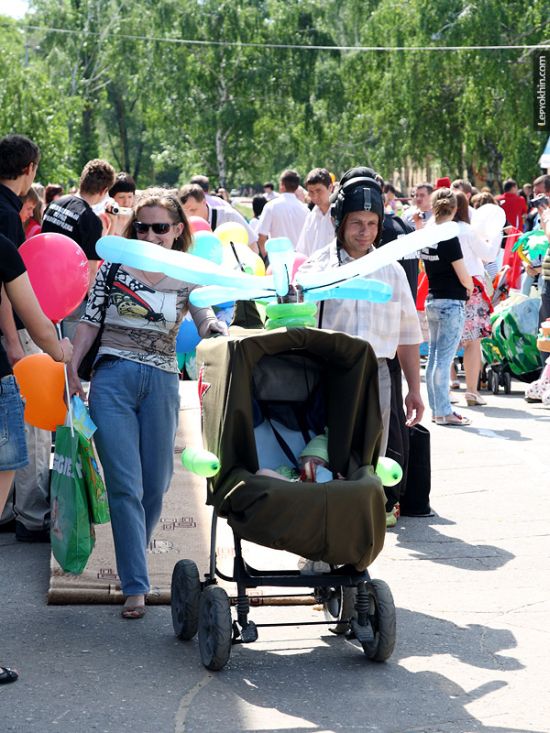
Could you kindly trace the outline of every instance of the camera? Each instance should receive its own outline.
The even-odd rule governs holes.
[[[130,208],[126,207],[122,207],[113,199],[108,199],[104,205],[104,209],[107,214],[117,215],[130,216],[134,211]]]
[[[548,196],[544,194],[540,194],[531,199],[530,204],[531,207],[536,207],[536,208],[549,205],[550,201]]]
[[[110,199],[105,202],[105,212],[115,215],[120,213],[120,208],[116,201],[112,200],[114,199]]]

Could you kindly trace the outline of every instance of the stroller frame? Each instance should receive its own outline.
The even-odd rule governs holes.
[[[190,640],[198,633],[201,658],[206,669],[218,671],[228,662],[232,645],[257,641],[259,628],[298,626],[324,626],[336,624],[333,632],[358,641],[368,659],[379,662],[386,661],[393,652],[396,636],[395,604],[389,587],[384,581],[371,579],[368,570],[358,571],[349,565],[331,569],[330,573],[305,574],[298,570],[260,570],[253,567],[243,557],[241,540],[233,531],[235,552],[232,576],[224,574],[216,564],[217,515],[214,511],[212,518],[209,571],[201,582],[196,564],[190,560],[180,560],[174,568],[172,579],[172,597],[171,606],[174,631],[180,640]],[[251,605],[308,605],[323,604],[326,615],[331,616],[330,620],[257,623],[249,619]],[[314,592],[307,594],[273,594],[261,596],[261,604],[257,603],[247,594],[247,589],[262,587],[311,588]],[[216,578],[237,584],[237,596],[231,600]],[[231,605],[236,606],[236,620],[231,617]]]
[[[393,652],[396,633],[395,606],[390,589],[384,581],[371,579],[366,569],[383,548],[385,529],[385,498],[380,481],[374,473],[381,431],[376,358],[368,343],[343,334],[311,329],[280,329],[269,332],[238,331],[227,340],[209,339],[201,345],[201,383],[209,388],[200,390],[204,446],[221,456],[221,471],[207,482],[207,503],[213,505],[209,570],[201,580],[196,562],[186,559],[176,562],[172,577],[172,622],[177,638],[190,641],[197,633],[202,662],[207,669],[219,670],[228,662],[232,645],[257,641],[259,627],[336,625],[335,632],[358,640],[368,660],[385,661]],[[253,397],[263,405],[307,402],[312,410],[311,430],[318,435],[323,424],[329,428],[328,453],[334,479],[326,483],[294,483],[257,474],[260,465],[254,435]],[[314,560],[326,561],[331,571],[307,574],[296,570],[264,570],[251,566],[243,556],[242,540]],[[309,605],[324,604],[325,619],[256,624],[249,617],[252,605]],[[233,532],[235,554],[231,576],[217,566],[216,539],[218,517],[226,519]],[[307,594],[263,595],[257,599],[246,591],[261,588],[308,589]],[[322,386],[326,414],[314,421],[314,393]],[[217,579],[237,584],[237,595],[232,600]],[[237,612],[233,621],[232,604]]]

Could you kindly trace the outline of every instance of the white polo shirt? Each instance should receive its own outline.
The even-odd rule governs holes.
[[[281,194],[266,204],[260,217],[258,233],[270,238],[281,237],[289,237],[295,249],[309,210],[294,194],[285,192]]]
[[[322,248],[328,244],[333,239],[335,235],[333,222],[330,213],[330,206],[325,215],[322,211],[316,204],[313,209],[308,212],[296,249],[297,252],[310,256],[317,250]]]

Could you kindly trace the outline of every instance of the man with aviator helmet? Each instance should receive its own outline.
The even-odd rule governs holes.
[[[422,337],[415,305],[405,273],[398,263],[394,262],[380,269],[372,276],[392,286],[392,299],[385,303],[376,303],[364,300],[326,300],[319,307],[319,327],[339,331],[364,339],[370,343],[378,359],[380,405],[383,423],[383,432],[380,454],[386,453],[391,407],[391,381],[387,362],[397,354],[408,385],[408,392],[404,400],[408,426],[415,425],[421,420],[424,410],[420,389],[419,347]],[[327,271],[369,254],[381,240],[384,214],[383,193],[372,169],[357,166],[347,171],[341,179],[338,190],[332,197],[331,210],[336,236],[334,240],[313,254],[299,271]]]

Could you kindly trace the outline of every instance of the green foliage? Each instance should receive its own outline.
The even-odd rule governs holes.
[[[39,30],[0,17],[0,133],[17,130],[32,136],[43,148],[40,179],[73,182],[87,159],[101,155],[135,176],[141,186],[156,182],[176,187],[200,171],[227,188],[275,177],[286,167],[296,167],[302,174],[321,164],[338,173],[353,164],[370,164],[388,177],[396,167],[438,165],[453,178],[464,172],[497,186],[509,174],[526,181],[538,173],[536,161],[545,136],[532,130],[531,54],[522,50],[422,51],[330,50],[336,47],[421,47],[542,43],[549,28],[547,0],[532,0],[527,5],[519,0],[408,0],[346,0],[169,0],[32,0],[32,12],[25,21]],[[286,48],[295,45],[327,48]]]
[[[60,98],[55,88],[50,82],[49,74],[44,66],[28,62],[28,55],[33,51],[13,21],[0,17],[0,47],[3,51],[0,55],[0,136],[15,132],[23,133],[37,142],[42,152],[42,158],[39,170],[39,179],[45,181],[73,181],[76,177],[75,169],[71,166],[69,135],[67,123],[73,109],[78,108],[80,103],[78,99]]]

